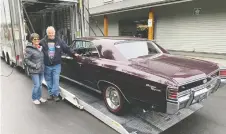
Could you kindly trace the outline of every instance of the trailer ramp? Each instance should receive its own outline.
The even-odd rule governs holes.
[[[177,114],[174,115],[170,115],[162,113],[150,111],[145,111],[142,109],[138,108],[134,108],[127,114],[123,116],[119,116],[115,115],[108,111],[100,94],[95,93],[97,92],[92,92],[92,91],[79,85],[64,79],[61,79],[60,85],[61,93],[62,98],[67,100],[80,109],[84,109],[85,110],[106,124],[121,134],[158,134],[162,132],[176,124],[190,115],[201,108],[202,108],[202,104],[195,104],[191,106],[188,108],[180,110]]]

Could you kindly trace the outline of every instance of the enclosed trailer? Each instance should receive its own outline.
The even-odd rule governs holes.
[[[88,0],[80,0],[80,4],[77,0],[2,0],[1,3],[1,17],[2,15],[1,24],[1,41],[1,56],[7,63],[11,65],[15,65],[20,67],[25,68],[23,60],[24,58],[24,49],[29,41],[30,34],[35,32],[39,34],[41,38],[45,36],[46,32],[46,28],[49,26],[54,26],[56,30],[56,34],[61,38],[67,43],[69,44],[77,37],[83,37],[89,35],[89,22],[88,20],[89,16],[87,8],[88,4]]]

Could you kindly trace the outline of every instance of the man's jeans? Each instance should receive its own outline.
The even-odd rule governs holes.
[[[42,83],[44,75],[44,73],[39,73],[41,74],[31,74],[31,77],[33,82],[32,97],[33,102],[35,100],[39,100],[41,98],[42,92]]]
[[[59,94],[59,79],[61,71],[61,64],[57,64],[59,65],[49,66],[45,66],[45,71],[44,75],[46,83],[48,88],[48,92],[50,96],[58,96]]]

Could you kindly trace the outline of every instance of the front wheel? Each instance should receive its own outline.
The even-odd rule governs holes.
[[[110,85],[106,85],[108,86],[105,86],[103,94],[105,104],[110,112],[111,112],[117,115],[121,115],[125,113],[127,111],[128,107],[128,103],[122,95],[118,88],[115,88],[117,87]]]

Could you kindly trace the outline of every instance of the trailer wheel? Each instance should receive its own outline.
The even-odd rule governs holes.
[[[10,59],[8,54],[7,52],[5,60],[8,65],[10,65]]]
[[[1,57],[4,61],[5,59],[5,54],[3,50],[2,53],[2,57]]]
[[[115,86],[108,84],[104,87],[103,94],[103,96],[105,104],[110,112],[111,112],[117,115],[121,115],[125,113],[128,108],[128,103],[122,95],[118,88],[115,87]]]

